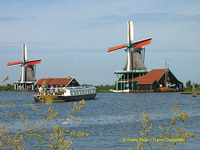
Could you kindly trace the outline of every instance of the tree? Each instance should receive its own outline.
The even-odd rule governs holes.
[[[190,88],[191,86],[191,81],[189,79],[186,83],[186,87]]]

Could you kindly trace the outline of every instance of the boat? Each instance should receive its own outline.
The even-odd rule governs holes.
[[[164,82],[166,83],[165,87],[161,87],[163,86],[161,84],[159,90],[161,92],[177,92],[177,89],[173,88],[175,87],[175,84],[173,85],[169,83],[166,81]]]
[[[123,90],[115,90],[111,89],[108,91],[116,93],[129,93],[131,91],[129,89]]]
[[[172,88],[166,87],[160,87],[159,90],[161,92],[176,92],[177,90]]]
[[[34,98],[36,102],[41,102],[47,98],[53,99],[51,100],[54,102],[63,102],[78,101],[83,99],[86,100],[90,100],[95,99],[95,97],[97,93],[97,91],[95,87],[67,87],[65,91],[65,93],[64,91],[61,95],[61,93],[42,93],[44,94],[39,93],[35,95],[33,95]]]
[[[165,85],[166,86],[162,87],[162,83],[160,86],[158,90],[161,92],[177,92],[177,89],[173,88],[177,85],[173,84],[172,84],[167,81],[168,76],[168,72],[167,69],[168,71],[167,66],[167,60],[166,58],[165,65]]]
[[[167,83],[167,80],[165,79],[165,87],[162,87],[162,85],[160,85],[159,90],[160,92],[177,92],[177,89],[174,88],[175,87],[175,85],[170,85],[169,83]],[[166,71],[167,72],[167,71]],[[166,73],[165,74],[166,74]],[[166,76],[166,75],[165,75]],[[165,78],[166,78],[166,77]]]

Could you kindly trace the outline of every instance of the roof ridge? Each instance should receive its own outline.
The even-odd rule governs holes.
[[[162,76],[163,76],[165,69],[154,69],[144,75],[142,76],[140,76],[134,79],[136,81],[138,81],[138,85],[141,84],[153,84],[153,82],[158,81],[159,81]]]

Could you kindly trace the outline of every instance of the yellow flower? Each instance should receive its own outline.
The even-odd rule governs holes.
[[[140,135],[143,137],[145,137],[144,133],[141,131],[140,130]]]
[[[175,109],[178,103],[177,100],[174,105],[174,107]]]
[[[150,133],[149,132],[149,130],[145,130],[146,134]]]
[[[69,117],[70,119],[74,119],[74,116],[70,115]]]
[[[172,127],[174,124],[175,126],[175,118],[173,118],[171,122]]]

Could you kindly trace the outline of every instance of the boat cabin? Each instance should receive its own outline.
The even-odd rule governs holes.
[[[94,87],[68,87],[64,93],[64,96],[69,96],[78,95],[76,96],[80,95],[84,95],[96,93],[96,88]]]

